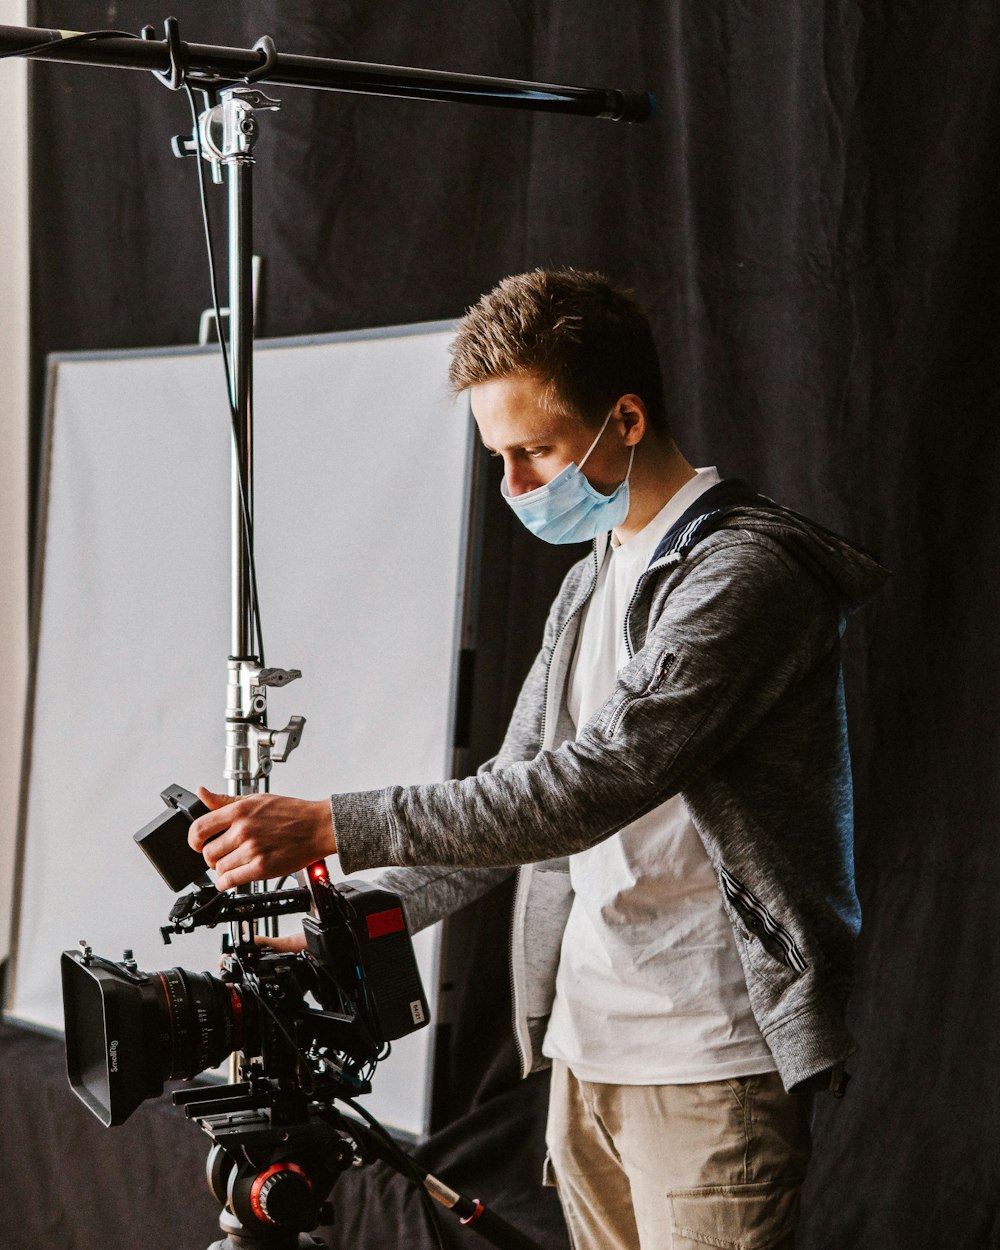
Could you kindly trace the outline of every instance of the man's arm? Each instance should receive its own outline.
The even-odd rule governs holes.
[[[222,888],[285,871],[295,852],[299,867],[336,846],[345,872],[386,865],[510,866],[573,853],[602,840],[688,785],[741,740],[813,660],[817,645],[833,645],[837,613],[809,573],[767,542],[736,534],[698,561],[672,594],[641,651],[620,675],[612,697],[575,740],[465,780],[332,796],[330,826],[317,806],[263,795],[236,801],[233,822],[220,809],[192,826],[191,845],[204,850],[213,829],[226,838],[216,859]],[[533,672],[536,683],[544,678],[544,653]],[[265,828],[272,814],[278,824]]]
[[[255,881],[280,877],[338,852],[330,800],[312,801],[277,795],[251,795],[236,797],[217,794],[202,787],[196,792],[210,811],[191,825],[188,844],[203,854],[209,867],[217,872],[216,887],[222,891]],[[542,691],[551,643],[546,630],[546,642],[526,678],[499,753],[479,769],[480,776],[515,760],[533,757],[540,747]],[[499,877],[484,884],[477,894],[496,884]],[[444,912],[423,922],[441,918]]]
[[[342,866],[347,872],[382,864],[514,865],[572,854],[596,844],[696,782],[739,743],[818,659],[838,644],[838,611],[826,591],[807,570],[768,539],[734,530],[692,563],[671,592],[641,651],[620,673],[613,695],[573,741],[480,777],[428,786],[401,787],[333,796],[332,808]]]
[[[199,787],[198,794],[211,812],[193,823],[189,833],[189,844],[204,855],[208,866],[217,872],[216,888],[223,890],[260,880],[276,878],[301,869],[316,860],[338,852],[329,799],[316,802],[275,795],[224,796]],[[583,561],[570,570],[546,622],[542,646],[523,684],[499,753],[479,769],[480,775],[518,760],[532,758],[540,750],[545,677],[560,617],[559,604],[576,593]]]

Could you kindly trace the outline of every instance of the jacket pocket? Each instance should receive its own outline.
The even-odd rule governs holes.
[[[659,656],[654,667],[652,676],[646,686],[637,693],[626,694],[612,715],[605,732],[608,739],[614,736],[626,712],[636,703],[659,689],[676,661],[676,652],[666,651]]]
[[[724,894],[747,928],[769,955],[799,973],[804,972],[808,965],[792,935],[773,915],[755,894],[724,868],[719,868],[719,874]]]

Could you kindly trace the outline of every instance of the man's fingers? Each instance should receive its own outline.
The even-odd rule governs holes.
[[[254,940],[257,945],[279,953],[294,953],[305,949],[306,941],[304,933],[300,932],[295,935],[280,937],[271,937],[257,936]]]
[[[223,807],[235,801],[239,796],[232,796],[213,792],[204,787],[198,787],[196,793],[207,808],[214,810]]]
[[[232,831],[226,831],[209,840],[202,851],[205,861],[209,868],[216,870],[223,857],[236,849],[239,844],[239,837]]]
[[[213,792],[204,787],[198,787],[197,795],[209,810],[208,814],[199,818],[193,822],[188,835],[189,845],[196,851],[203,852],[207,843],[230,827],[235,819],[235,813],[230,807],[245,796],[236,796],[224,795]]]
[[[217,890],[221,892],[262,879],[259,869],[252,860],[247,863],[237,864],[230,867],[225,860],[221,861],[224,866],[217,876],[215,884]]]
[[[219,890],[280,876],[336,852],[336,843],[329,804],[325,801],[311,801],[276,795],[219,796],[205,789],[198,792],[207,805],[215,804],[214,808],[193,822],[188,833],[188,842],[220,876],[216,883]]]
[[[217,810],[211,811],[195,820],[191,825],[188,835],[189,845],[195,850],[201,852],[209,841],[231,827],[236,818],[236,814],[231,805],[232,799],[227,804]]]

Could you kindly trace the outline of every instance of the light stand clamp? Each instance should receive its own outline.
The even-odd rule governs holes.
[[[279,730],[269,729],[266,722],[268,687],[282,687],[301,676],[301,671],[276,668],[263,668],[253,660],[231,658],[228,665],[229,681],[227,691],[225,777],[233,788],[230,792],[239,794],[251,791],[261,779],[268,776],[274,762],[284,762],[299,743],[306,720],[301,716],[292,716],[285,727]]]
[[[255,116],[255,110],[279,111],[280,101],[267,96],[257,88],[247,85],[225,87],[218,92],[219,103],[203,111],[198,118],[198,136],[176,136],[172,142],[173,153],[178,156],[196,156],[201,151],[210,164],[212,179],[215,184],[222,184],[224,167],[231,162],[253,163],[253,148],[259,134],[259,128]]]

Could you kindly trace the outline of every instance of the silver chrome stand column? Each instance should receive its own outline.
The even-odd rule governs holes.
[[[229,377],[233,434],[231,473],[231,653],[228,663],[224,777],[229,795],[255,793],[275,762],[282,762],[299,743],[305,720],[294,715],[282,731],[267,728],[267,687],[284,685],[302,674],[298,671],[263,667],[263,657],[257,653],[257,610],[251,554],[253,539],[253,346],[254,337],[252,195],[253,149],[259,134],[256,110],[277,110],[280,104],[253,86],[228,86],[219,93],[219,103],[200,114],[197,135],[181,145],[182,154],[202,152],[211,163],[214,182],[228,181]]]
[[[228,193],[228,246],[230,378],[233,422],[231,525],[232,596],[231,609],[232,634],[227,691],[225,777],[229,794],[253,793],[270,772],[272,761],[283,759],[298,742],[304,721],[298,716],[278,735],[266,730],[267,685],[283,685],[299,674],[297,670],[263,670],[255,636],[256,612],[251,555],[253,536],[253,367],[254,311],[252,281],[253,229],[253,149],[259,133],[256,109],[277,110],[279,103],[249,85],[222,90],[218,107],[210,111],[202,130],[219,165],[225,170]]]
[[[249,85],[224,88],[217,103],[198,118],[198,133],[174,149],[181,154],[204,154],[211,163],[213,182],[220,183],[225,169],[228,191],[229,380],[232,424],[231,491],[231,651],[227,672],[225,778],[228,794],[235,796],[257,792],[261,781],[270,775],[273,762],[282,762],[299,743],[305,719],[294,715],[282,731],[267,729],[267,686],[282,686],[302,675],[299,670],[265,668],[257,649],[258,615],[252,558],[253,536],[253,346],[254,336],[252,202],[253,147],[259,134],[255,109],[277,109],[280,104]],[[253,944],[257,924],[245,919],[232,934],[237,946]],[[230,1081],[239,1080],[239,1063],[235,1053],[230,1060]],[[238,888],[238,892],[252,893],[252,885]]]

